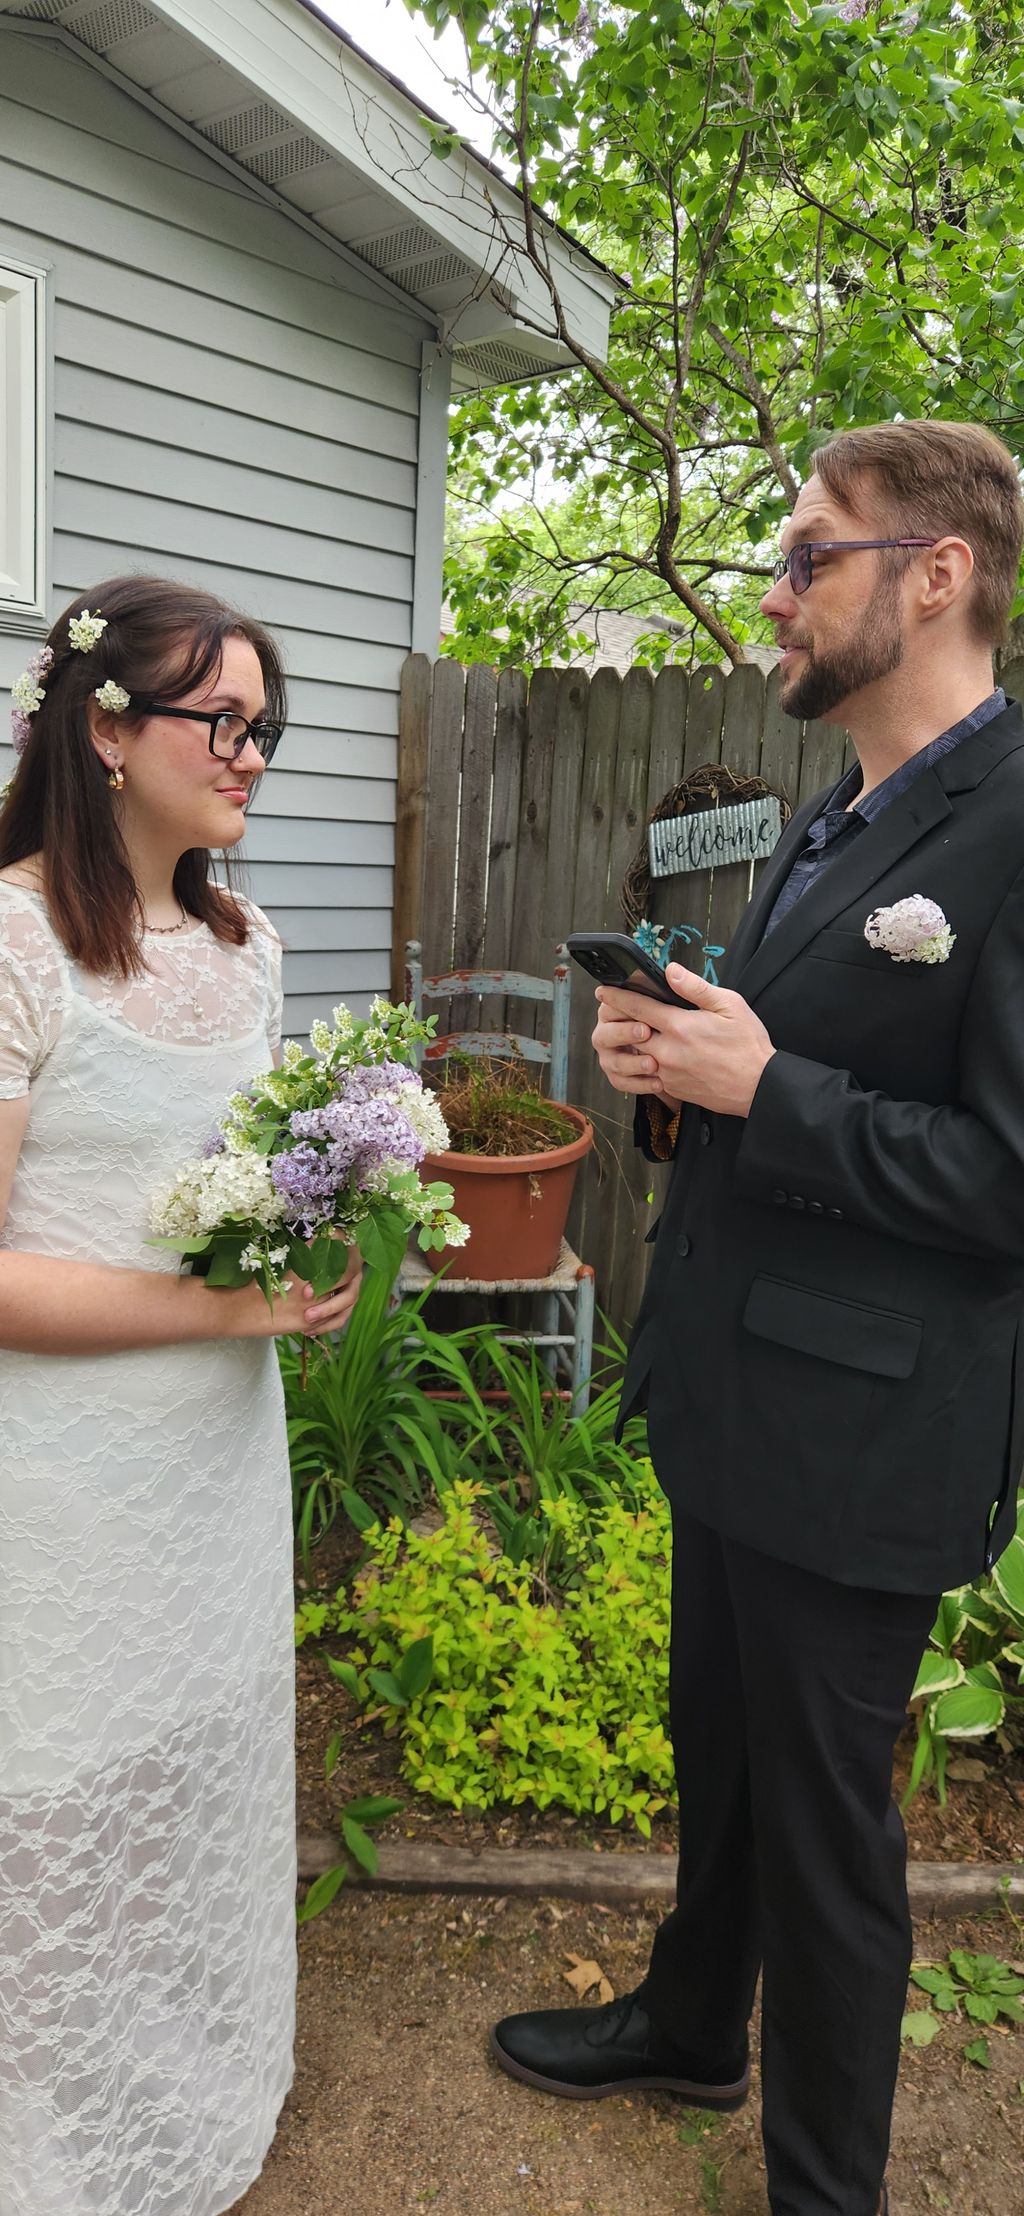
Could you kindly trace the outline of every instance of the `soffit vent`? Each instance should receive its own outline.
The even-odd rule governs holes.
[[[200,127],[203,135],[225,152],[238,153],[268,139],[280,136],[289,126],[288,119],[271,103],[263,101],[204,122]]]
[[[553,365],[542,361],[513,344],[499,341],[481,341],[453,347],[453,358],[457,364],[479,376],[484,384],[495,385],[518,383],[550,372]]]
[[[471,279],[474,273],[463,257],[445,248],[442,241],[422,225],[406,225],[399,229],[355,244],[354,249],[361,257],[406,289],[419,294],[444,285]]]
[[[298,136],[292,141],[241,157],[246,168],[267,184],[272,185],[303,172],[307,172],[333,159],[332,155],[315,141],[306,136]]]
[[[66,0],[8,0],[3,12],[9,14],[40,21],[53,21],[59,16],[66,5]]]
[[[418,257],[437,252],[440,244],[436,236],[422,226],[409,225],[387,233],[358,244],[355,250],[374,266],[380,269],[389,269],[396,264],[409,263]]]
[[[93,50],[102,54],[119,43],[160,27],[160,18],[140,0],[102,0],[102,4],[80,11],[76,8],[64,9],[62,16],[63,24],[74,36]]]

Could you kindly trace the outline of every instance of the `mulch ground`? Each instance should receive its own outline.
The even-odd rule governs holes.
[[[732,2119],[707,2119],[662,2095],[643,2095],[579,2105],[538,2095],[507,2078],[489,2058],[486,2035],[495,2016],[517,2008],[571,2005],[570,1955],[597,1961],[618,1993],[636,1984],[647,1956],[655,1918],[563,1903],[367,1895],[343,1890],[329,1911],[301,1932],[297,2077],[263,2173],[234,2216],[768,2216],[761,2154],[758,2078],[747,2106]],[[950,2020],[929,2049],[908,2051],[902,2066],[889,2171],[893,2216],[1020,2216],[1024,2198],[1024,2032],[990,2035],[991,2067],[985,2072],[962,2059],[968,2029]],[[957,1945],[1013,1957],[1020,1941],[998,1911],[982,1921],[919,1927],[917,1955],[928,1960]]]

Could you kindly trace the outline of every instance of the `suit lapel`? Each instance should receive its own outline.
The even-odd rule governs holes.
[[[751,1001],[846,907],[869,894],[877,881],[929,831],[953,813],[951,795],[974,789],[1006,754],[1024,745],[1024,722],[1018,702],[1011,700],[1004,711],[920,773],[907,790],[884,809],[853,842],[820,872],[767,939],[761,934],[778,892],[805,840],[807,829],[826,804],[835,786],[818,794],[798,810],[767,867],[731,943],[724,982]]]
[[[720,974],[722,984],[734,988],[739,972],[757,944],[768,915],[796,857],[803,848],[809,827],[829,799],[830,789],[826,789],[798,807],[762,871],[751,899],[730,941]]]
[[[827,864],[767,938],[754,945],[742,968],[730,973],[730,983],[749,1003],[845,908],[868,894],[879,879],[929,831],[952,813],[951,804],[933,765],[919,775],[911,786],[860,832],[845,851]]]

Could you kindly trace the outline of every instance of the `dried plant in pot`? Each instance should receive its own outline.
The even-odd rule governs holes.
[[[423,1176],[444,1178],[454,1188],[454,1210],[471,1228],[466,1247],[443,1250],[435,1262],[452,1276],[495,1282],[546,1276],[557,1262],[579,1163],[594,1143],[593,1127],[581,1110],[545,1098],[522,1059],[452,1054],[433,1086],[451,1135],[451,1151],[425,1157]]]

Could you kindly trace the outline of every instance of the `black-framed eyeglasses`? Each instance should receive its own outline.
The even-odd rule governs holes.
[[[132,707],[135,712],[147,715],[159,715],[206,724],[209,729],[209,752],[220,759],[236,761],[250,737],[266,765],[270,763],[284,730],[285,726],[261,720],[250,721],[237,712],[227,711],[207,712],[188,707],[167,705],[154,701],[133,699]]]
[[[812,583],[814,573],[813,556],[821,552],[891,548],[929,547],[939,543],[934,538],[897,538],[863,539],[840,541],[802,542],[794,546],[787,555],[775,563],[772,574],[773,583],[777,584],[788,571],[791,588],[796,595],[806,592]]]

